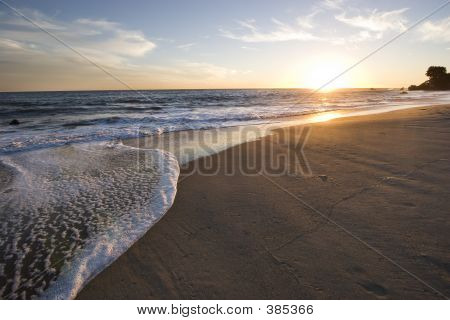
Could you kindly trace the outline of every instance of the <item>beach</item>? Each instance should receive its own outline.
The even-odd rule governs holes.
[[[291,127],[277,131],[274,135],[228,149],[212,156],[195,160],[198,166],[207,161],[219,170],[214,175],[191,174],[181,171],[176,197],[173,205],[160,221],[113,263],[90,282],[78,295],[78,299],[440,299],[450,296],[450,237],[449,207],[450,173],[450,105],[416,108],[373,115],[344,118],[308,125],[309,137],[304,143],[303,152],[311,174],[294,174],[245,173],[238,169],[230,175],[221,164],[225,163],[239,169],[249,158],[263,159],[272,155],[262,151],[262,140],[271,145],[277,153],[283,154],[292,142],[304,139],[303,131]],[[294,157],[287,157],[288,161],[299,161]]]

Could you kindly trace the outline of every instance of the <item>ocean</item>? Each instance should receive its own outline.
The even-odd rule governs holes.
[[[224,129],[239,126],[281,124],[291,117],[332,111],[379,112],[401,108],[450,103],[449,92],[424,92],[418,91],[403,93],[397,89],[360,89],[313,93],[309,90],[297,89],[245,89],[237,90],[98,91],[72,92],[0,93],[0,299],[36,298],[65,299],[74,297],[85,284],[123,253],[166,213],[174,201],[181,159],[166,150],[133,148],[122,143],[125,139],[193,130]],[[209,150],[221,150],[241,141],[237,139],[231,143],[223,140],[222,145]],[[10,124],[15,119],[19,124]]]
[[[151,134],[192,129],[206,129],[249,124],[266,123],[276,121],[283,117],[334,110],[375,108],[437,104],[449,102],[449,94],[445,92],[430,92],[416,91],[403,94],[397,89],[357,90],[341,90],[333,92],[311,94],[311,90],[293,89],[262,89],[260,90],[210,90],[124,91],[54,92],[24,93],[0,93],[0,153],[60,145],[76,142],[98,141],[134,137],[138,134]],[[21,124],[15,127],[8,124],[16,118]]]

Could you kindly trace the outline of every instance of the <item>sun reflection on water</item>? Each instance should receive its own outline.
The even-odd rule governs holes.
[[[334,119],[338,118],[341,115],[337,112],[326,112],[328,113],[317,114],[319,115],[314,115],[312,118],[312,122],[325,122]]]

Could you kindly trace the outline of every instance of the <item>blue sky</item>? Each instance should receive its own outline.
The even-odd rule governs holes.
[[[174,88],[297,87],[311,87],[318,86],[370,52],[446,1],[367,1],[345,0],[299,1],[133,1],[129,3],[122,1],[17,1],[8,0],[9,4],[50,32],[133,87],[141,89]],[[109,77],[39,30],[0,3],[0,91],[33,90],[124,89],[122,84]],[[353,87],[400,87],[425,80],[424,72],[429,65],[443,65],[450,68],[450,4],[425,22],[338,80],[334,86]]]

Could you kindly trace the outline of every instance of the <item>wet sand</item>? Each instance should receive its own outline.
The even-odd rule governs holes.
[[[450,294],[450,106],[409,109],[376,115],[337,119],[312,125],[309,137],[303,150],[312,174],[307,176],[300,174],[292,175],[244,174],[238,170],[232,175],[225,174],[226,168],[240,168],[245,161],[259,159],[271,163],[270,154],[264,151],[264,145],[271,145],[274,153],[283,154],[290,150],[298,151],[306,132],[288,127],[271,137],[232,148],[211,157],[197,160],[197,165],[210,161],[220,172],[211,176],[196,174],[180,176],[175,203],[162,220],[115,262],[89,283],[78,295],[78,299],[441,299]],[[287,158],[289,166],[298,165],[296,156]],[[306,168],[304,160],[300,159],[300,168]]]

